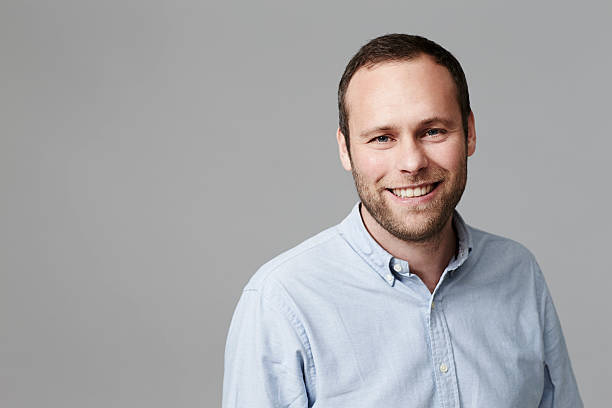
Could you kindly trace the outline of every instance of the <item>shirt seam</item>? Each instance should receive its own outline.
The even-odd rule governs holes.
[[[306,334],[306,330],[297,317],[294,311],[289,307],[281,302],[275,302],[269,295],[265,295],[263,292],[259,292],[262,299],[272,308],[283,315],[290,323],[298,336],[301,345],[304,349],[306,353],[306,372],[311,385],[315,386],[316,376],[316,371],[310,343]],[[255,289],[249,289],[253,291],[258,291]]]
[[[304,248],[298,252],[291,255],[287,254],[285,259],[279,260],[277,264],[269,265],[265,275],[262,278],[258,288],[246,288],[243,290],[254,290],[263,289],[267,281],[273,273],[286,263],[292,260],[296,257],[302,255],[308,251],[312,250],[316,248],[337,237],[338,233],[331,228],[330,231],[335,233],[333,234],[323,240],[319,242],[314,243],[308,247]],[[260,269],[264,269],[267,267],[265,265]]]

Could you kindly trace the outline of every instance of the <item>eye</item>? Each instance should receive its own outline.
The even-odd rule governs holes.
[[[430,129],[426,131],[424,135],[427,137],[434,138],[439,137],[446,133],[446,131],[442,129],[438,129],[436,128],[434,129]]]
[[[375,142],[381,144],[386,143],[390,141],[390,136],[386,135],[382,135],[380,136],[375,137],[369,141],[371,142]]]

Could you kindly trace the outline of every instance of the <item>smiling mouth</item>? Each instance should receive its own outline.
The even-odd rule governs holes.
[[[428,184],[412,188],[406,187],[390,189],[386,189],[395,195],[400,198],[409,198],[425,196],[435,189],[440,182],[436,182],[434,183]]]

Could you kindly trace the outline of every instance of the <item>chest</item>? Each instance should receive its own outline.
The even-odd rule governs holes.
[[[445,406],[452,407],[489,405],[499,407],[537,406],[544,382],[544,368],[542,364],[541,335],[535,302],[522,295],[510,300],[499,293],[485,294],[473,289],[471,296],[441,296],[431,301],[400,290],[381,292],[356,288],[321,301],[315,312],[305,318],[317,375],[317,407],[346,406],[362,407],[381,406]]]

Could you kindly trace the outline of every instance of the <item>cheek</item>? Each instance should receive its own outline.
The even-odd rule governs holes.
[[[465,151],[465,146],[458,144],[453,144],[444,149],[432,149],[428,152],[428,156],[431,166],[432,164],[436,166],[447,170],[453,173],[461,169],[464,161]]]
[[[365,179],[377,181],[383,177],[388,171],[388,166],[389,160],[385,159],[384,155],[376,154],[369,154],[365,155],[361,155],[353,158],[354,164],[361,175]]]

